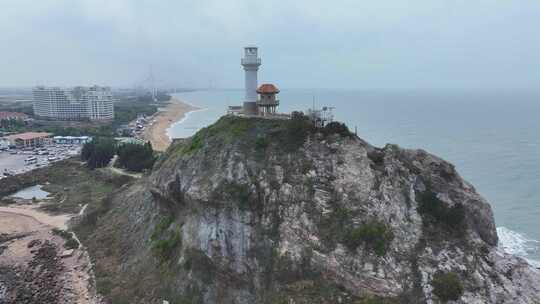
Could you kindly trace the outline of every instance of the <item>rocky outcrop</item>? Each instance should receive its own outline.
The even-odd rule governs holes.
[[[189,140],[173,145],[158,162],[150,176],[118,193],[112,201],[111,209],[95,223],[95,234],[85,241],[96,261],[98,279],[114,285],[104,292],[111,298],[122,298],[141,303],[159,303],[163,300],[182,303],[365,303],[436,303],[449,301],[455,303],[540,303],[540,273],[522,260],[499,251],[492,209],[472,186],[461,178],[452,165],[422,150],[406,150],[393,145],[378,149],[353,135],[342,125],[335,123],[323,129],[314,129],[301,117],[288,121],[224,117]],[[106,251],[101,244],[104,238],[114,241],[108,245],[119,249]]]

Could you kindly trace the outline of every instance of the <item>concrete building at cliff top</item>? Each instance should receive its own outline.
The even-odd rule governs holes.
[[[112,120],[114,116],[113,97],[110,88],[97,86],[87,87],[76,87],[67,89],[63,89],[58,87],[48,87],[38,86],[33,89],[34,115],[39,119],[50,120],[71,121],[75,120],[106,121]]]

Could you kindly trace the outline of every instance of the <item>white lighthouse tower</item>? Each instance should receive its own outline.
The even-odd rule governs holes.
[[[248,46],[244,48],[244,56],[241,60],[241,64],[245,71],[245,100],[243,106],[243,113],[247,115],[258,115],[258,108],[257,101],[258,97],[257,90],[258,83],[257,74],[259,67],[261,64],[261,60],[258,56],[258,48],[255,46]]]

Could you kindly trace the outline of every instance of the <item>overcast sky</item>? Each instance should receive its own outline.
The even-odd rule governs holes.
[[[330,1],[304,0],[287,1],[221,0],[0,0],[0,86],[11,86],[100,84],[118,86],[132,86],[143,83],[152,64],[157,83],[168,86],[205,87],[211,83],[217,87],[238,88],[243,86],[243,72],[239,64],[243,45],[258,44],[263,62],[259,74],[260,81],[273,82],[284,88],[342,88],[359,89],[394,88],[535,88],[540,86],[540,0],[381,0],[373,1],[351,0]]]

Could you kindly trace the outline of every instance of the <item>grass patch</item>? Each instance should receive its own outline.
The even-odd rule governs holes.
[[[463,295],[464,289],[461,282],[459,275],[454,272],[449,272],[445,273],[439,273],[435,274],[432,281],[432,285],[434,289],[433,292],[436,295],[444,302],[451,301],[456,301]]]
[[[216,140],[224,144],[230,143],[234,141],[238,141],[245,138],[247,131],[249,131],[253,119],[224,116],[215,123],[214,124],[200,130],[186,143],[179,144],[174,150],[177,153],[181,155],[191,155],[200,150],[208,140]]]
[[[179,143],[172,149],[173,153],[181,155],[192,155],[211,142],[211,146],[217,146],[221,147],[226,145],[237,144],[247,149],[254,149],[257,151],[261,151],[271,146],[273,146],[288,153],[294,152],[303,146],[308,136],[320,131],[325,136],[337,134],[343,137],[352,137],[353,135],[344,123],[334,122],[329,124],[323,128],[318,129],[314,127],[311,121],[305,115],[294,115],[293,118],[286,120],[275,120],[256,118],[250,118],[230,116],[223,116],[216,123],[200,130],[188,141],[183,143]]]
[[[178,152],[183,155],[191,155],[202,148],[203,147],[203,143],[204,133],[197,132],[194,136],[193,136],[189,142],[189,143],[182,145]]]
[[[170,260],[174,255],[175,249],[179,247],[182,243],[181,232],[179,228],[170,230],[170,228],[174,221],[174,216],[168,216],[161,219],[155,227],[150,237],[151,243],[151,249],[153,254],[159,259],[162,264]]]
[[[125,184],[131,182],[133,178],[126,176],[112,174],[107,169],[99,170],[90,170],[75,158],[69,159],[57,162],[48,167],[44,167],[21,174],[0,180],[0,197],[4,195],[8,195],[24,188],[38,184],[43,185],[43,190],[51,193],[48,198],[47,203],[40,209],[54,213],[68,213],[77,214],[84,205],[88,203],[87,213],[91,213],[97,208],[102,205],[104,200],[115,190]]]
[[[180,143],[171,151],[180,155],[191,155],[198,151],[208,143],[212,141],[212,146],[221,147],[232,144],[236,144],[246,149],[254,149],[260,151],[272,146],[274,146],[287,152],[293,152],[303,145],[307,137],[315,131],[311,123],[307,118],[303,117],[287,120],[273,120],[257,118],[251,118],[227,116],[223,116],[214,124],[200,130],[186,143]]]

